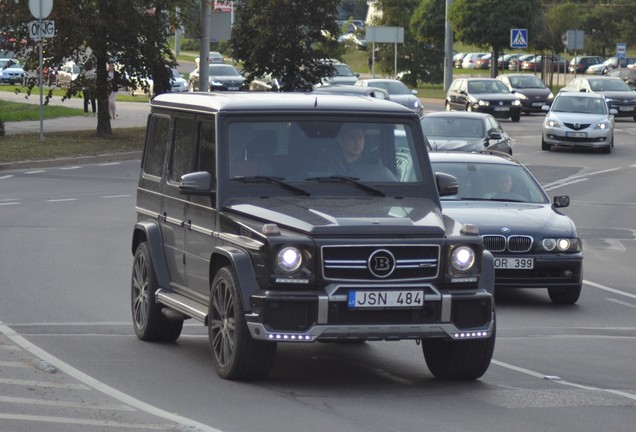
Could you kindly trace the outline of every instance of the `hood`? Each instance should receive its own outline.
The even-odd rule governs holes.
[[[603,114],[593,114],[577,113],[555,112],[550,112],[549,116],[558,118],[562,122],[566,123],[593,124],[597,122],[606,121],[608,120],[608,116]]]
[[[443,237],[445,233],[443,218],[437,206],[431,200],[424,198],[407,198],[403,199],[385,198],[317,197],[302,198],[295,196],[285,197],[230,199],[224,207],[224,211],[230,211],[241,214],[247,218],[262,220],[290,229],[313,235],[407,235]]]
[[[484,138],[475,138],[471,139],[467,138],[454,138],[450,139],[444,138],[438,138],[429,136],[428,138],[433,150],[444,151],[480,151],[486,149]]]
[[[615,99],[633,100],[636,99],[636,92],[634,91],[601,91],[603,92],[599,92],[608,98]]]
[[[462,223],[471,223],[478,227],[480,235],[493,234],[502,234],[502,228],[509,228],[507,234],[516,235],[529,235],[536,238],[550,236],[575,236],[576,231],[573,223],[570,218],[556,211],[548,204],[459,201],[442,201],[443,213]]]
[[[518,99],[519,98],[515,95],[510,93],[484,93],[482,94],[473,95],[478,99],[485,100],[496,100],[513,101]]]
[[[546,88],[514,88],[517,94],[522,94],[529,98],[539,97],[544,98],[545,98],[550,94],[550,90]]]

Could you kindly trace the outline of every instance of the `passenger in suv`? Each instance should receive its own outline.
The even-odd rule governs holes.
[[[254,93],[164,94],[152,99],[137,191],[137,220],[132,238],[133,268],[131,285],[132,321],[138,338],[145,341],[174,341],[180,336],[184,320],[191,318],[206,326],[214,365],[220,377],[237,380],[265,378],[272,369],[277,343],[348,342],[409,339],[421,343],[425,361],[435,377],[450,379],[476,379],[484,374],[490,363],[495,343],[494,276],[493,259],[474,226],[460,224],[442,214],[439,195],[457,194],[455,177],[433,173],[417,113],[392,102],[352,96],[309,94]],[[347,174],[330,163],[346,130],[363,133],[363,161]],[[381,169],[390,172],[391,176],[376,176]]]

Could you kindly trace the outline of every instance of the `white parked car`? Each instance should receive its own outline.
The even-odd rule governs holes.
[[[489,53],[482,52],[480,53],[469,53],[465,55],[462,61],[462,68],[465,69],[474,69],[477,59]]]
[[[170,81],[171,86],[170,91],[171,93],[188,92],[188,83],[186,79],[180,74],[176,68],[172,68],[172,77]],[[153,79],[151,77],[140,79],[140,85],[135,89],[131,90],[131,95],[154,95],[154,86]]]
[[[0,83],[15,84],[22,83],[25,75],[25,72],[22,67],[16,59],[12,58],[0,58]]]

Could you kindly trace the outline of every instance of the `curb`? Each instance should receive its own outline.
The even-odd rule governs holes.
[[[123,161],[133,160],[141,158],[141,151],[135,151],[137,152],[116,153],[88,156],[81,156],[65,158],[61,158],[42,160],[34,160],[20,161],[4,163],[0,163],[0,171],[7,170],[37,168],[72,165]]]

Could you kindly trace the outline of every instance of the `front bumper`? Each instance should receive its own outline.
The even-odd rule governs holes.
[[[534,258],[534,269],[495,269],[495,285],[496,289],[503,288],[573,288],[580,287],[582,283],[582,265],[583,257],[582,253],[576,253],[572,254],[566,254],[544,255],[539,256],[533,255],[514,255],[515,258]],[[495,259],[504,257],[508,258],[511,256],[499,256],[495,254]]]
[[[473,110],[475,111],[489,114],[497,118],[502,118],[519,117],[521,112],[521,105],[515,106],[507,106],[489,105],[485,105],[473,104]],[[505,108],[507,110],[500,110]]]
[[[566,130],[561,128],[544,128],[543,133],[543,139],[546,144],[570,147],[595,148],[606,147],[611,144],[611,132],[609,129],[603,130],[591,130],[587,129],[580,132],[584,132],[588,135],[584,138],[576,137],[570,137],[566,136]]]
[[[399,289],[425,289],[424,304],[421,308],[397,309],[352,310],[347,308],[347,292],[351,289],[371,288],[388,289],[377,285],[370,286],[330,284],[322,291],[316,293],[298,292],[268,292],[252,296],[252,312],[246,315],[247,325],[254,339],[278,342],[307,342],[322,341],[423,339],[433,337],[454,339],[489,338],[493,332],[494,301],[491,293],[480,290],[458,290],[441,292],[429,285],[400,284]]]

